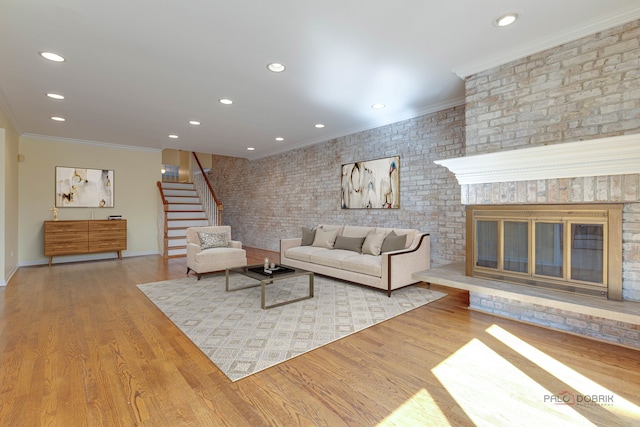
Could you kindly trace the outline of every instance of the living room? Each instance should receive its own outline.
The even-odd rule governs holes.
[[[638,75],[640,21],[635,20],[467,77],[465,81],[466,97],[458,106],[255,160],[213,154],[214,167],[209,175],[224,206],[224,223],[231,226],[234,237],[248,247],[277,251],[281,238],[298,236],[301,228],[321,223],[414,227],[431,234],[431,263],[433,267],[465,261],[466,229],[462,189],[453,173],[433,161],[485,153],[640,133],[640,91]],[[124,258],[157,257],[159,250],[157,231],[159,203],[155,182],[160,180],[161,150],[87,141],[17,135],[6,112],[0,109],[4,183],[1,196],[3,242],[0,264],[6,294],[17,271],[44,265],[42,222],[52,218],[54,167],[79,165],[116,170],[116,207],[94,212],[102,218],[118,213],[128,220],[128,247]],[[339,205],[339,167],[346,162],[395,155],[401,156],[401,210],[342,210]],[[640,301],[640,233],[640,174],[626,174],[624,183],[606,176],[607,197],[596,202],[624,203],[623,244],[623,292],[625,301]],[[65,209],[59,219],[89,219],[92,213],[84,209]],[[173,262],[168,264],[169,276],[178,276],[178,269]],[[558,180],[549,180],[540,186],[557,188]],[[637,382],[629,385],[637,390]]]

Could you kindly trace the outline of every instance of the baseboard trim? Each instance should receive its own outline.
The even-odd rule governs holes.
[[[57,264],[77,262],[102,260],[117,259],[117,253],[113,252],[101,253],[88,255],[66,256],[57,256],[53,258],[52,264]],[[122,254],[123,258],[151,255],[161,255],[159,251],[139,251],[137,252],[123,252]],[[48,265],[50,259],[46,258],[36,260],[19,263],[19,267],[24,267],[44,265]]]

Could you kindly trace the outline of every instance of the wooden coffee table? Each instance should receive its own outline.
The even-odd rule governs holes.
[[[263,265],[249,265],[244,267],[227,268],[225,271],[226,284],[224,290],[228,292],[257,287],[261,286],[261,305],[262,309],[268,309],[312,298],[314,294],[314,273],[303,269],[279,265],[270,273],[265,272]],[[309,291],[307,296],[285,301],[270,305],[266,305],[266,286],[271,285],[284,280],[297,277],[307,275],[309,279]],[[230,273],[236,273],[259,281],[259,284],[244,286],[230,289],[230,280],[229,282]]]

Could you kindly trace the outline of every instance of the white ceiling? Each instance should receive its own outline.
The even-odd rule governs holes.
[[[413,0],[326,0],[313,2],[305,0],[120,0],[98,1],[74,0],[0,0],[0,105],[21,135],[162,149],[173,148],[254,159],[462,104],[464,100],[464,76],[636,19],[640,19],[640,0]],[[491,21],[507,12],[517,12],[521,19],[509,28],[496,28]],[[62,64],[41,59],[39,51],[55,51],[68,59]],[[268,62],[286,63],[287,70],[279,75],[266,70]],[[46,98],[46,92],[58,92],[67,98],[61,102]],[[235,100],[231,107],[218,103],[220,97]],[[373,103],[387,104],[383,111],[370,108]],[[65,123],[51,121],[53,115],[66,117]],[[200,127],[188,124],[189,119],[202,121]],[[326,125],[322,130],[313,127],[318,122]],[[168,134],[178,134],[179,140],[169,139]]]

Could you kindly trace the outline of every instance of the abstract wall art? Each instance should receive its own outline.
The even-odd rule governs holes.
[[[400,156],[391,157],[345,164],[342,165],[341,182],[341,208],[346,209],[400,209]]]
[[[56,167],[56,184],[55,207],[87,207],[96,208],[103,207],[107,208],[114,207],[114,170],[108,170],[66,167]]]

